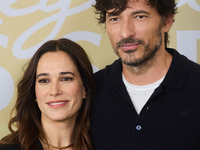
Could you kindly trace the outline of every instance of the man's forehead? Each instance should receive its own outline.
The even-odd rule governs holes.
[[[136,7],[137,3],[141,3],[149,7],[150,7],[149,2],[149,0],[127,0],[127,3],[125,8],[123,9],[120,8],[122,7],[118,8],[113,8],[106,11],[107,14],[118,14],[122,12],[128,8],[129,8],[135,5]]]

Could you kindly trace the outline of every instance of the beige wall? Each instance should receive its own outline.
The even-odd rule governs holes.
[[[30,58],[41,44],[50,39],[57,39],[62,37],[66,37],[78,42],[87,52],[94,67],[100,69],[104,68],[104,66],[113,62],[117,58],[113,52],[107,35],[104,28],[100,26],[97,26],[97,22],[92,8],[93,0],[48,0],[47,3],[43,0],[1,0],[0,3],[0,121],[0,139],[8,133],[7,126],[11,110],[16,100],[16,86],[23,72],[22,67]],[[177,48],[179,52],[186,55],[194,61],[200,63],[200,0],[178,0],[179,12],[175,18],[176,20],[170,32],[170,40],[171,42],[170,47]]]

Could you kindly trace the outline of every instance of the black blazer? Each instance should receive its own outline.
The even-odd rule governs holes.
[[[200,150],[200,65],[197,64],[189,60],[184,56],[179,54],[175,49],[168,49],[166,50],[174,56],[170,67],[162,83],[154,92],[139,114],[137,114],[122,80],[122,63],[120,59],[116,61],[111,65],[100,71],[95,74],[96,78],[96,90],[95,97],[92,103],[91,112],[91,136],[93,144],[95,150]]]
[[[20,145],[16,144],[4,144],[6,145],[2,144],[0,146],[0,150],[21,150],[21,149]],[[35,141],[35,143],[36,149],[34,150],[43,150],[42,144],[41,144],[39,140]]]

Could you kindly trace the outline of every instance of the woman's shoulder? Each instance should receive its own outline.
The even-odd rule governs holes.
[[[21,150],[20,145],[16,144],[0,144],[0,150]]]
[[[0,146],[0,150],[21,150],[21,148],[20,144],[5,144],[1,143]],[[35,149],[39,150],[43,150],[42,144],[41,144],[39,139],[35,141],[32,148]]]

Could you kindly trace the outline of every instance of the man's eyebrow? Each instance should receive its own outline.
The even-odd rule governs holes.
[[[149,12],[142,10],[137,10],[139,11],[132,12],[133,15],[140,14],[151,14]]]
[[[49,76],[49,74],[47,73],[42,73],[38,75],[37,75],[36,79],[37,78],[41,76]]]
[[[132,12],[132,15],[143,14],[147,14],[147,15],[151,13],[148,12],[143,10],[140,10]],[[109,18],[110,17],[117,16],[121,13],[114,13],[110,12],[112,13],[107,13],[107,17]]]
[[[106,15],[109,19],[109,17],[118,16],[120,14],[116,13],[107,13]]]

